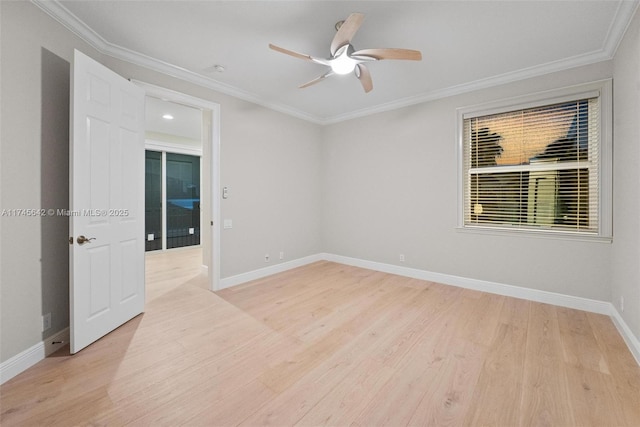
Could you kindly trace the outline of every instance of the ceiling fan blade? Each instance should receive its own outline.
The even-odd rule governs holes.
[[[418,61],[422,60],[422,55],[420,51],[407,49],[391,48],[381,48],[377,49],[365,49],[354,52],[351,56],[356,57],[361,56],[374,58],[378,60],[383,60],[387,59],[396,60],[414,60]]]
[[[352,13],[343,23],[338,30],[332,41],[330,50],[333,57],[339,48],[351,42],[351,40],[361,25],[364,19],[364,15],[360,13]]]
[[[303,54],[293,51],[271,44],[268,46],[273,50],[295,57],[301,59],[313,62],[324,65],[329,65],[329,61],[325,59],[313,57],[309,55]]]
[[[299,86],[299,88],[305,88],[315,84],[334,74],[332,70],[329,70],[328,72],[304,84]]]
[[[269,47],[273,50],[292,56],[301,59],[310,61],[314,61],[314,58],[309,55],[303,54],[286,49],[283,48],[269,43]]]
[[[359,63],[356,67],[356,75],[360,81],[366,93],[370,92],[373,88],[372,78],[368,69],[365,65]]]

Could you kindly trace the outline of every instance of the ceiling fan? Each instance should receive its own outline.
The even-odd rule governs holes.
[[[364,20],[364,15],[360,13],[351,13],[347,19],[336,24],[337,32],[331,43],[330,49],[331,57],[326,59],[314,57],[296,52],[271,44],[268,46],[274,50],[298,58],[331,67],[326,73],[298,87],[305,88],[321,81],[334,74],[344,75],[353,72],[360,81],[366,93],[374,89],[370,73],[365,63],[384,59],[393,60],[422,60],[421,51],[407,49],[391,48],[381,48],[365,49],[356,51],[350,42]]]

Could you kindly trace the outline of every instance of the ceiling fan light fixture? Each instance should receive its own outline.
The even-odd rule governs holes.
[[[332,71],[336,74],[343,75],[349,74],[349,73],[353,72],[358,62],[350,58],[345,55],[337,58],[331,62],[331,67]]]
[[[359,61],[350,57],[348,53],[350,46],[346,45],[340,48],[336,53],[336,55],[330,62],[330,66],[332,70],[335,74],[344,75],[348,74],[354,71],[355,68]]]

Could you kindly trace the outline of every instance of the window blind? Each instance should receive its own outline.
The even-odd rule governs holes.
[[[600,129],[600,105],[598,97],[594,97],[538,107],[481,116],[465,117],[463,122],[464,226],[499,227],[598,233]]]

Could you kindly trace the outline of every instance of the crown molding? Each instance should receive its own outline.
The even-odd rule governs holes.
[[[56,0],[46,1],[48,0],[31,0],[31,2],[74,34],[100,52],[104,52],[110,44],[105,39],[100,36],[74,14],[62,5]]]
[[[640,4],[640,1],[636,0],[626,0],[619,3],[614,19],[611,24],[602,50],[607,53],[610,59],[614,57],[619,45],[622,40],[627,29],[630,24],[633,17]]]
[[[388,111],[449,97],[483,89],[489,88],[569,69],[609,60],[613,58],[606,52],[600,50],[585,54],[507,73],[458,85],[436,90],[384,104],[351,112],[333,117],[324,121],[323,124],[332,124],[377,113]]]
[[[298,118],[321,125],[333,124],[378,113],[385,112],[461,94],[578,67],[612,59],[638,7],[640,0],[624,0],[620,2],[602,48],[588,53],[463,84],[435,90],[390,102],[334,116],[322,117],[308,113],[284,104],[267,101],[254,94],[201,75],[183,68],[108,42],[99,35],[56,0],[30,0],[34,4],[101,53],[149,69],[246,101]]]
[[[109,44],[102,53],[115,58],[195,84],[254,104],[308,121],[321,124],[321,119],[315,116],[283,104],[275,103],[267,101],[251,93],[232,86],[201,75],[192,71],[183,68],[119,46]]]
[[[121,60],[213,90],[217,91],[230,96],[262,106],[266,108],[318,124],[322,124],[321,118],[283,104],[275,103],[264,100],[253,94],[234,87],[203,76],[181,67],[175,65],[108,42],[100,36],[75,15],[56,0],[31,0],[31,2],[102,54]]]

